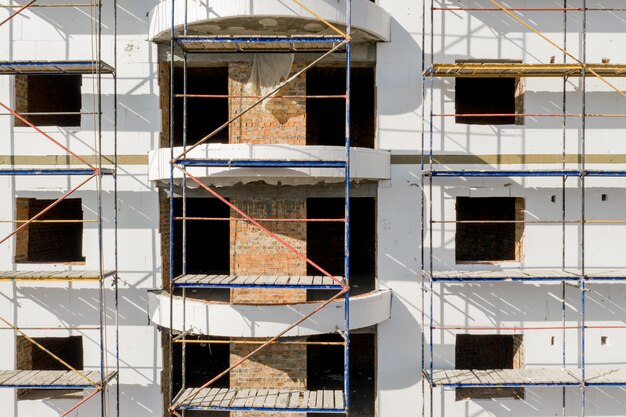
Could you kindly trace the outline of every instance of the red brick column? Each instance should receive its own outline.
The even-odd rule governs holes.
[[[232,275],[252,275],[291,276],[306,275],[306,263],[274,239],[255,226],[245,222],[233,221],[230,226],[231,247],[230,262]],[[304,99],[270,100],[265,106],[261,104],[229,127],[229,143],[282,144],[304,145],[306,141],[306,103]],[[230,372],[230,388],[288,388],[305,389],[307,373],[306,346],[276,345],[266,349]],[[251,191],[250,197],[231,199],[233,204],[254,218],[306,218],[306,198],[286,199],[260,196]],[[238,289],[231,291],[231,302],[242,304],[273,304],[306,302],[306,290],[274,290]],[[284,239],[299,251],[306,254],[306,223],[279,223],[263,222],[264,226]],[[251,72],[251,63],[231,63],[229,67],[229,94],[234,95],[251,94],[245,87]],[[306,79],[304,75],[277,93],[281,95],[306,95]],[[230,360],[231,364],[255,349],[259,345],[245,345],[233,343],[230,349]],[[251,104],[255,100],[234,98],[229,101],[230,118]],[[243,412],[230,414],[234,416],[271,416],[275,414]],[[293,416],[305,416],[305,414],[293,414]]]

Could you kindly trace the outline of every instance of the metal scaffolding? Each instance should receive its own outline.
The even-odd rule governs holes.
[[[12,166],[0,169],[0,176],[40,176],[44,178],[55,176],[83,178],[78,185],[72,187],[35,215],[26,220],[0,220],[3,223],[14,223],[18,226],[7,235],[0,238],[0,244],[7,242],[19,232],[36,223],[95,223],[97,227],[97,236],[93,244],[98,247],[98,269],[93,271],[81,270],[54,271],[46,270],[24,270],[0,271],[0,280],[18,285],[23,282],[98,282],[98,326],[34,327],[21,327],[1,317],[2,328],[24,338],[63,366],[68,371],[24,371],[16,370],[0,371],[0,388],[45,389],[72,389],[87,390],[83,399],[59,416],[66,416],[100,393],[100,416],[113,415],[108,398],[108,386],[115,381],[115,415],[119,415],[119,337],[118,320],[117,231],[118,217],[117,194],[117,78],[115,73],[117,51],[115,45],[112,66],[102,60],[103,3],[77,3],[35,4],[37,0],[32,0],[23,5],[0,5],[0,9],[14,10],[0,24],[4,25],[21,16],[26,16],[29,9],[67,7],[91,8],[89,16],[94,22],[91,35],[95,49],[91,60],[27,61],[0,61],[0,75],[83,75],[95,77],[95,112],[19,112],[0,101],[0,107],[8,113],[2,113],[19,121],[62,150],[67,163],[60,167],[37,168]],[[97,370],[78,370],[25,332],[31,330],[48,331],[59,330],[98,331],[99,358]],[[79,155],[29,120],[29,116],[40,115],[70,115],[92,115],[94,119],[96,143],[92,156]],[[86,185],[95,183],[97,206],[94,220],[45,220],[40,218],[71,195]],[[113,88],[113,113],[107,115],[113,123],[113,132],[106,137],[103,133],[102,76],[111,76]],[[112,219],[112,238],[105,237],[104,230],[103,182],[106,177],[112,180],[112,212],[106,214]],[[106,168],[102,152],[103,141],[113,144],[114,154],[113,167]],[[117,0],[113,0],[112,5],[114,46],[117,37]],[[107,282],[114,288],[114,305],[106,305],[105,286]],[[107,327],[114,327],[114,352],[109,352],[106,333]],[[113,248],[109,257],[105,259],[104,243]],[[114,312],[113,324],[106,313],[107,309]],[[108,356],[115,357],[115,364],[109,364]],[[12,40],[8,36],[5,45]],[[80,165],[73,169],[68,165]],[[15,200],[11,199],[8,203],[13,204]],[[5,26],[1,30],[11,30]]]
[[[587,177],[626,177],[626,170],[587,169],[586,137],[587,119],[591,117],[625,117],[625,114],[592,114],[587,112],[587,78],[595,78],[621,96],[626,97],[609,79],[626,76],[626,64],[587,63],[587,19],[590,12],[624,12],[624,8],[587,7],[588,0],[582,0],[582,7],[568,7],[568,0],[562,0],[563,7],[551,8],[505,7],[497,0],[484,0],[494,7],[463,7],[461,3],[431,0],[429,8],[425,4],[422,11],[423,23],[422,43],[424,48],[422,71],[422,150],[421,251],[422,329],[422,388],[423,398],[422,415],[434,416],[434,388],[562,387],[563,414],[566,406],[566,387],[580,387],[581,416],[586,414],[587,387],[626,386],[626,373],[624,369],[599,369],[587,366],[586,329],[618,329],[626,326],[587,325],[586,320],[587,293],[593,282],[626,284],[626,272],[619,270],[600,274],[589,271],[585,261],[586,240],[585,233],[586,225],[594,223],[626,224],[626,220],[588,219],[585,206]],[[516,177],[548,177],[561,178],[562,214],[560,219],[506,220],[501,223],[516,223],[553,224],[562,226],[562,251],[561,268],[543,271],[506,270],[502,271],[443,271],[435,267],[433,229],[436,224],[487,223],[499,223],[495,220],[449,220],[435,217],[433,206],[433,185],[445,189],[447,178],[480,178],[486,181],[490,178],[512,178]],[[561,169],[544,170],[470,169],[449,169],[439,162],[433,152],[435,132],[434,123],[436,117],[443,126],[448,117],[461,117],[512,116],[552,117],[562,119],[562,154]],[[484,11],[503,12],[503,19],[515,21],[562,53],[563,63],[533,64],[502,62],[484,63],[478,62],[434,63],[434,32],[435,12],[447,13],[451,11],[480,12]],[[444,284],[460,284],[462,297],[467,297],[474,286],[482,284],[505,284],[512,282],[527,282],[536,284],[561,283],[562,326],[463,327],[445,325],[441,317],[436,325],[434,306],[435,295],[444,303]],[[455,332],[488,331],[526,331],[563,330],[562,361],[561,368],[535,368],[484,370],[436,369],[434,357],[437,346],[433,335],[436,330]],[[550,77],[563,79],[562,100],[562,112],[557,114],[533,114],[509,113],[487,114],[435,114],[433,92],[438,79],[446,77],[461,78],[505,78]],[[568,34],[568,15],[578,12],[582,23],[581,38],[581,58],[576,57],[569,52],[566,43],[559,45],[524,20],[520,12],[561,12],[564,36]],[[578,225],[580,233],[577,252],[579,265],[574,271],[566,269],[565,252],[565,227],[568,223]],[[566,139],[567,119],[573,117],[580,120],[579,146],[574,169],[565,167],[573,162],[566,159]],[[578,325],[566,325],[566,286],[575,286],[579,291]],[[572,113],[567,112],[566,81],[573,77],[580,77],[581,108]],[[576,342],[580,350],[579,367],[567,367],[565,333],[569,329],[577,330],[579,335]],[[566,184],[578,191],[581,199],[577,219],[566,220]]]
[[[169,187],[169,283],[170,308],[169,347],[169,414],[179,416],[186,410],[213,411],[228,411],[348,413],[350,385],[349,369],[350,323],[349,309],[350,305],[350,145],[351,20],[351,0],[345,0],[346,8],[345,32],[314,13],[298,0],[290,0],[331,30],[333,35],[221,36],[189,35],[187,1],[184,2],[184,24],[178,30],[175,24],[176,0],[171,0],[171,13],[169,117],[170,174]],[[345,100],[345,155],[343,160],[303,161],[273,159],[265,160],[221,160],[208,157],[200,159],[187,156],[192,150],[207,142],[218,133],[267,100],[280,100],[287,98],[317,99],[338,98]],[[319,304],[317,308],[266,341],[209,340],[189,339],[187,330],[179,334],[173,330],[174,290],[181,289],[184,309],[187,298],[186,290],[197,288],[246,288],[299,290],[314,289],[337,291],[334,295]],[[302,219],[284,218],[254,219],[187,170],[194,167],[299,168],[341,168],[344,172],[345,215],[340,219]],[[248,222],[269,236],[316,270],[321,275],[293,277],[275,276],[249,277],[241,276],[187,275],[187,233],[189,221],[237,221]],[[215,382],[268,347],[277,344],[300,344],[339,345],[344,347],[344,360],[343,391],[276,390],[230,389],[211,388]],[[319,53],[318,57],[263,96],[229,95],[195,95],[187,93],[187,75],[189,54],[244,53],[250,52]],[[335,277],[276,234],[260,223],[267,222],[313,222],[344,222],[344,277]],[[214,344],[237,343],[259,345],[254,350],[199,387],[186,387],[185,382],[186,355],[185,348],[187,343],[203,343]],[[346,94],[332,96],[283,96],[276,93],[326,58],[335,53],[345,53],[346,71]],[[257,100],[216,129],[193,144],[188,144],[187,129],[187,99],[192,97],[211,99],[249,98]],[[344,323],[343,342],[313,342],[291,341],[284,336],[290,331],[342,298],[344,299]],[[238,216],[229,218],[187,217],[187,192],[190,182],[229,207]],[[183,151],[178,155],[174,148],[174,98],[182,98],[183,126]],[[182,382],[180,392],[174,392],[173,343],[182,344]],[[176,222],[182,223],[182,274],[175,277],[174,227]],[[175,171],[182,172],[182,216],[174,216]],[[178,54],[182,54],[183,82],[183,94],[175,94],[175,60]],[[183,317],[183,331],[187,327]]]

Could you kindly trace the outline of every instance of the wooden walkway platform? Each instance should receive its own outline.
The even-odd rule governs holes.
[[[467,62],[466,63],[442,64],[433,64],[432,67],[425,71],[425,76],[448,77],[540,77],[581,77],[583,73],[583,65],[579,64],[538,64],[516,63],[489,63]],[[610,64],[588,63],[584,66],[587,70],[585,74],[588,77],[594,77],[597,75],[604,77],[626,77],[626,65],[622,64]]]
[[[197,390],[193,388],[187,388],[178,395],[174,403],[181,402],[176,409],[183,410],[217,410],[226,411],[249,410],[284,412],[332,412],[341,413],[345,412],[343,391],[337,390],[302,391],[285,389],[242,389],[210,388],[202,389],[194,398],[185,399]]]
[[[100,383],[100,371],[79,371],[85,378],[76,372],[70,371],[36,371],[14,370],[0,370],[0,388],[46,389],[84,389],[98,386]],[[116,372],[108,372],[105,383],[111,380],[116,374]],[[86,378],[94,382],[96,384],[91,384]]]
[[[177,277],[174,281],[174,287],[199,288],[273,288],[317,289],[330,289],[341,288],[340,284],[325,276],[249,276],[227,275],[205,275],[201,274],[193,275],[189,274]],[[339,280],[343,280],[343,277],[335,277]]]
[[[190,36],[186,36],[177,38],[177,42],[188,52],[270,52],[274,51],[285,52],[304,52],[327,51],[339,44],[338,35],[315,35],[307,34],[300,36],[296,35],[292,36],[239,36],[235,37],[226,35]],[[271,39],[271,43],[266,41]]]
[[[113,67],[102,61],[0,61],[0,75],[35,74],[96,74],[98,71],[103,74],[112,74],[115,72]]]
[[[432,386],[455,387],[496,387],[517,386],[521,387],[544,386],[577,386],[582,384],[582,369],[563,369],[530,368],[524,369],[463,370],[433,370]],[[626,386],[626,368],[586,368],[585,373],[585,386]],[[425,376],[430,380],[428,371],[424,371]]]
[[[99,271],[84,271],[0,271],[0,281],[95,281],[115,275],[115,271],[104,271],[104,274],[101,276]]]
[[[575,271],[564,271],[557,269],[555,270],[487,270],[469,271],[465,270],[443,271],[433,271],[432,276],[433,282],[483,282],[514,281],[547,282],[572,281],[577,281],[581,279],[581,274]],[[589,281],[603,281],[607,282],[616,281],[626,281],[626,270],[619,269],[600,272],[589,272],[585,275],[585,279]],[[424,271],[425,277],[432,277],[428,271]]]
[[[481,370],[434,370],[431,382],[433,386],[456,387],[492,387],[515,386],[557,386],[580,385],[580,371],[577,369],[569,370],[534,368],[527,368],[525,369],[503,369]],[[428,371],[426,375],[428,378]]]
[[[498,271],[439,271],[433,272],[432,277],[433,281],[446,282],[478,282],[501,281],[569,281],[578,280],[581,276],[573,272],[557,270],[536,270],[531,271],[513,270],[502,270]],[[427,271],[426,276],[431,276]]]

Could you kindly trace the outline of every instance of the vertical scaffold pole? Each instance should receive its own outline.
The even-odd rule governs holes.
[[[582,44],[582,88],[581,137],[581,176],[580,180],[581,190],[581,241],[580,245],[581,259],[581,283],[580,287],[581,293],[581,379],[581,416],[585,417],[586,413],[586,348],[585,343],[586,331],[585,327],[586,321],[585,303],[586,281],[585,242],[585,224],[586,214],[585,209],[586,187],[586,177],[585,173],[586,165],[586,88],[587,40],[587,0],[583,0]]]
[[[118,126],[117,122],[118,114],[118,105],[117,94],[118,90],[117,79],[117,36],[118,32],[117,21],[117,0],[113,0],[113,23],[114,31],[113,54],[113,64],[115,71],[113,75],[113,120],[114,124],[113,129],[113,142],[114,164],[113,187],[114,221],[114,268],[115,274],[113,283],[114,287],[115,323],[115,350],[116,388],[115,393],[116,417],[120,417],[120,374],[119,333],[119,293],[118,232],[118,145],[117,140]]]
[[[104,293],[104,258],[103,235],[103,215],[102,188],[103,184],[102,165],[102,78],[101,74],[102,50],[102,1],[97,2],[96,45],[96,94],[97,98],[96,105],[97,116],[96,129],[96,165],[98,170],[96,190],[97,196],[97,214],[98,220],[97,225],[98,231],[97,235],[99,260],[98,264],[99,276],[99,345],[100,350],[99,354],[100,364],[100,385],[102,388],[100,395],[101,405],[100,416],[105,417],[107,413],[106,391],[105,342],[106,344],[104,328],[106,324],[105,316]]]
[[[351,184],[350,167],[350,154],[351,134],[350,130],[351,118],[351,38],[351,14],[352,10],[351,5],[351,0],[346,0],[346,34],[348,38],[346,45],[346,100],[345,105],[346,109],[345,120],[345,194],[345,214],[344,259],[345,285],[350,286],[350,188]],[[350,340],[350,289],[345,293],[344,310],[344,330],[345,338],[344,361],[344,391],[346,415],[349,415],[350,405]]]
[[[169,300],[170,302],[168,342],[168,402],[170,406],[173,404],[173,334],[173,291],[174,269],[174,166],[174,110],[175,106],[174,99],[174,87],[175,81],[174,60],[176,36],[175,31],[175,0],[171,0],[171,27],[170,58],[169,56],[170,66],[169,117],[169,135],[170,157],[169,203],[169,280]]]

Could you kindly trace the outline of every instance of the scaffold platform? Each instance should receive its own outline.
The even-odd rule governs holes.
[[[0,271],[0,281],[96,281],[116,275],[116,272],[112,270],[104,271],[102,274],[98,271],[92,271],[85,270],[81,271]]]
[[[84,389],[98,387],[101,382],[100,371],[41,371],[13,370],[0,370],[0,388],[40,389]],[[110,372],[106,374],[105,384],[116,376],[117,372]],[[93,380],[93,383],[88,382]]]
[[[0,61],[0,75],[20,75],[55,74],[74,74],[78,75],[91,74],[112,74],[116,71],[112,66],[102,61]]]
[[[255,276],[221,275],[186,274],[178,277],[174,280],[174,287],[187,288],[262,288],[283,288],[306,289],[337,289],[341,288],[342,277],[336,277],[337,281],[325,276]]]
[[[626,77],[626,64],[547,64],[501,63],[456,63],[454,64],[434,64],[424,72],[424,76],[476,78],[494,77],[498,78],[507,77],[580,77],[583,75],[583,67],[586,76],[591,77],[598,75],[602,77]]]
[[[178,398],[174,402],[179,410],[233,411],[251,411],[294,412],[341,413],[345,412],[343,390],[317,390],[317,391],[285,389],[243,389],[207,388],[199,390],[195,388],[187,388],[179,394]]]

